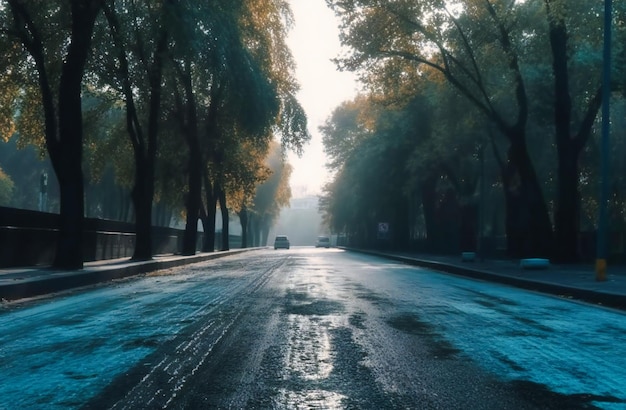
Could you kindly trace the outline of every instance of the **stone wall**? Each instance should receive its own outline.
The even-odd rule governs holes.
[[[0,207],[0,268],[20,266],[47,265],[52,262],[56,248],[57,230],[59,215],[41,212],[11,208]],[[84,245],[83,249],[85,261],[90,261],[131,257],[134,250],[135,241],[134,224],[100,219],[85,218]],[[183,231],[177,229],[162,227],[153,227],[153,254],[173,254],[179,252]],[[199,250],[201,243],[201,232],[199,236]]]

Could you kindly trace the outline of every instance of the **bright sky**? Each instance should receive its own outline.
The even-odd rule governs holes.
[[[308,195],[320,194],[322,186],[328,181],[328,174],[325,167],[326,160],[323,149],[322,137],[318,129],[341,102],[352,99],[356,94],[358,86],[352,73],[338,72],[334,63],[330,60],[340,54],[340,45],[338,35],[338,21],[333,13],[326,5],[325,0],[290,0],[295,20],[295,24],[288,38],[288,42],[297,65],[296,74],[301,87],[297,97],[307,114],[309,131],[313,138],[305,148],[302,159],[291,153],[288,160],[294,168],[291,180],[292,196],[296,198]]]

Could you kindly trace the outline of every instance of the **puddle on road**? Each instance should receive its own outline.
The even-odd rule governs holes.
[[[389,303],[389,300],[381,296],[380,296],[373,292],[361,292],[356,294],[356,297],[363,300],[370,302],[372,305],[379,306],[385,305]]]
[[[321,390],[314,390],[296,391],[280,390],[275,403],[275,408],[294,409],[306,408],[307,409],[343,409],[342,401],[347,397],[336,392]]]
[[[392,328],[411,335],[421,336],[425,336],[431,341],[430,346],[431,352],[435,358],[442,359],[449,359],[454,357],[462,351],[441,337],[437,332],[432,324],[423,320],[416,314],[408,312],[402,312],[388,319],[387,322]]]
[[[288,314],[308,316],[325,316],[340,313],[343,311],[343,306],[340,302],[332,301],[326,301],[322,300],[313,302],[300,304],[290,304],[285,307],[285,313]]]
[[[365,324],[366,318],[366,317],[365,313],[361,312],[356,312],[358,313],[353,313],[349,318],[349,324],[354,327],[361,330],[365,330],[366,328]]]
[[[284,312],[288,314],[308,316],[326,316],[341,313],[345,310],[342,303],[334,300],[315,298],[309,292],[288,291],[285,300]]]
[[[406,312],[398,314],[392,317],[387,321],[390,326],[405,333],[416,335],[435,335],[434,327],[429,323],[422,320],[414,314]]]

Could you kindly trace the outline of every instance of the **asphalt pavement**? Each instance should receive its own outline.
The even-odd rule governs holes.
[[[626,310],[626,266],[620,265],[608,266],[606,280],[598,281],[592,265],[564,265],[550,264],[546,267],[538,269],[528,269],[522,267],[519,260],[485,260],[463,261],[461,257],[408,253],[395,253],[348,249],[350,251],[372,254],[408,264],[457,275],[494,282],[613,308]],[[203,253],[192,256],[168,255],[154,257],[152,261],[133,261],[127,258],[84,263],[84,268],[76,271],[62,271],[44,267],[0,269],[0,300],[9,301],[40,296],[71,289],[175,267],[230,255],[246,251],[246,249],[236,249],[230,251]]]

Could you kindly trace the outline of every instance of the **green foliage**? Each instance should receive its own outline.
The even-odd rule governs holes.
[[[6,143],[14,134],[16,129],[15,118],[15,106],[20,93],[20,87],[9,79],[7,75],[0,77],[0,90],[3,90],[0,94],[0,139]]]
[[[257,61],[270,83],[276,87],[278,102],[278,114],[273,123],[273,133],[279,137],[283,146],[301,155],[304,146],[311,138],[308,132],[306,115],[295,96],[298,90],[298,85],[294,76],[294,62],[290,51],[285,42],[288,30],[292,22],[292,17],[288,1],[284,0],[248,0],[243,3],[243,11],[240,15],[239,25],[241,30],[243,43]]]
[[[44,126],[43,111],[41,105],[41,94],[35,69],[33,70],[32,61],[14,36],[2,35],[0,39],[0,47],[3,51],[3,58],[0,64],[0,119],[0,138],[5,142],[15,136],[19,139],[19,146],[34,145],[38,147],[43,154],[45,151]],[[0,12],[1,24],[8,25],[11,21],[11,17],[7,14],[9,9],[5,9]]]
[[[278,218],[281,208],[288,206],[291,198],[291,192],[289,184],[289,180],[292,170],[289,164],[284,162],[284,158],[281,152],[281,147],[278,143],[272,142],[269,154],[265,160],[266,172],[262,181],[256,187],[252,203],[251,210],[257,218],[271,224]]]
[[[11,202],[13,196],[14,184],[11,178],[0,168],[0,206],[10,206]]]
[[[500,171],[503,179],[493,181],[507,193],[515,191],[520,183],[528,187],[541,186],[531,193],[525,188],[525,198],[539,198],[533,216],[542,213],[542,192],[555,215],[557,237],[575,237],[563,227],[578,226],[575,213],[564,212],[581,198],[584,210],[593,208],[595,195],[588,188],[596,181],[597,156],[585,154],[582,171],[577,175],[575,166],[568,175],[556,173],[558,169],[580,161],[579,154],[595,131],[592,126],[597,114],[602,62],[603,2],[591,4],[558,0],[441,2],[437,0],[417,2],[411,1],[326,0],[342,21],[341,40],[350,51],[336,61],[341,68],[357,72],[370,91],[370,99],[398,105],[406,104],[415,95],[425,95],[432,110],[432,132],[429,138],[417,142],[408,163],[415,193],[420,180],[429,173],[439,174],[465,202],[475,196],[479,153],[493,152],[489,174]],[[344,178],[348,152],[353,136],[342,130],[340,118],[332,117],[323,129],[332,169],[342,170],[336,178]],[[614,6],[613,89],[622,91],[626,60],[624,50],[624,4],[618,3]],[[532,169],[522,180],[515,179],[511,187],[503,175],[515,174],[519,179],[523,168]],[[526,155],[526,150],[533,161],[517,168],[516,159]],[[564,254],[575,255],[573,240]],[[548,218],[539,217],[537,225],[549,225]],[[575,189],[579,182],[583,184],[579,194]],[[587,167],[588,158],[596,167]],[[568,219],[559,219],[557,215],[566,215]]]
[[[96,22],[92,42],[94,52],[90,53],[83,79],[82,97],[84,141],[84,169],[88,177],[87,212],[105,213],[99,201],[105,201],[95,189],[127,196],[137,180],[136,160],[150,156],[148,133],[156,128],[159,138],[155,148],[154,201],[178,211],[182,208],[187,188],[189,146],[183,143],[192,135],[196,138],[206,174],[227,190],[229,202],[236,210],[253,205],[258,185],[268,181],[272,188],[271,205],[259,210],[271,220],[289,201],[289,165],[282,162],[281,150],[270,141],[280,139],[283,147],[299,154],[310,137],[304,111],[295,97],[298,87],[293,71],[294,63],[285,40],[292,18],[287,0],[249,0],[225,2],[137,2],[133,0],[106,0]],[[4,53],[0,65],[0,138],[7,141],[16,135],[19,147],[34,146],[43,154],[47,152],[46,131],[58,131],[58,123],[47,121],[42,103],[45,92],[55,104],[58,92],[54,87],[42,88],[41,78],[58,83],[70,34],[70,2],[43,1],[34,3],[15,0],[0,8],[0,48]],[[13,20],[12,6],[26,9],[40,31],[44,54],[43,65],[28,56],[29,48],[39,44],[23,44],[16,39],[23,22]],[[155,123],[150,122],[156,107],[150,105],[155,94],[154,80],[157,68],[162,70],[163,78],[157,82],[161,98]],[[163,37],[165,42],[161,52],[156,52]],[[270,164],[265,162],[271,146]]]
[[[330,117],[320,129],[323,135],[323,142],[326,155],[329,159],[328,168],[334,171],[339,170],[347,160],[362,139],[367,137],[369,126],[366,119],[371,106],[369,101],[364,97],[358,97],[353,101],[345,102],[335,109]]]
[[[402,106],[382,106],[376,102],[359,96],[355,101],[343,104],[334,111],[331,117],[321,129],[324,134],[325,148],[331,159],[330,168],[336,170],[334,181],[327,185],[320,205],[325,213],[325,220],[334,232],[344,232],[367,241],[373,240],[372,230],[378,222],[391,222],[398,226],[405,222],[405,206],[412,190],[411,182],[420,177],[411,174],[419,171],[411,171],[409,164],[413,153],[420,140],[428,136],[427,117],[423,115],[422,102],[417,100]]]
[[[94,182],[100,181],[108,167],[115,168],[116,180],[119,185],[128,188],[132,186],[133,176],[133,163],[132,150],[126,130],[124,113],[120,106],[118,101],[114,100],[110,94],[100,93],[88,90],[83,93],[83,105],[85,124],[85,165],[88,177]]]

